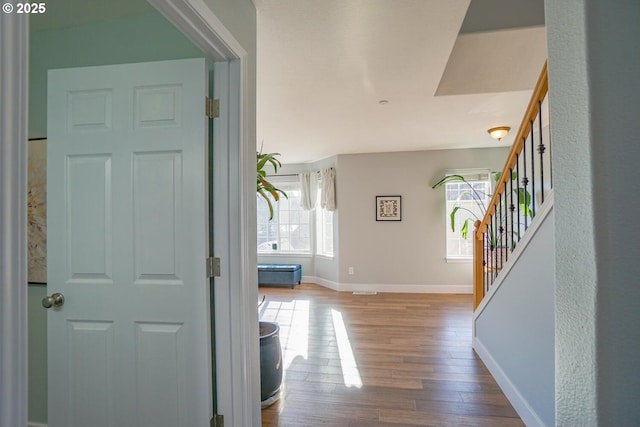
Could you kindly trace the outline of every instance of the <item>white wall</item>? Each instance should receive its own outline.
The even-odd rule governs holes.
[[[474,347],[520,415],[527,426],[554,426],[555,422],[554,317],[555,263],[554,227],[553,210],[543,219],[544,209],[535,219],[509,261],[512,265],[508,271],[503,270],[500,280],[495,282],[491,291],[476,311],[474,317]]]
[[[339,155],[337,163],[339,233],[338,281],[341,290],[368,290],[406,292],[471,292],[471,263],[449,263],[445,261],[446,215],[443,189],[434,190],[430,187],[443,177],[446,169],[473,168],[488,168],[492,170],[502,170],[508,153],[508,148],[449,150]],[[379,222],[375,220],[375,199],[377,195],[402,195],[402,222]],[[353,267],[354,275],[348,275],[348,267]]]
[[[545,1],[548,37],[551,132],[554,146],[554,174],[556,241],[556,398],[558,426],[594,425],[611,426],[640,425],[640,372],[638,365],[640,350],[640,239],[640,224],[635,213],[640,212],[640,197],[635,178],[640,157],[638,106],[640,91],[640,57],[637,53],[640,36],[640,3],[636,0],[621,0],[607,3],[590,0],[574,0],[566,2]]]

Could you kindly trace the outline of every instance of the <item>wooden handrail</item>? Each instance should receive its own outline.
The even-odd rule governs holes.
[[[474,311],[482,300],[485,292],[483,259],[484,239],[484,234],[489,226],[491,219],[495,214],[496,206],[500,204],[500,200],[505,191],[506,185],[512,178],[512,172],[524,147],[523,142],[531,132],[531,123],[534,122],[539,113],[539,105],[546,97],[548,90],[547,61],[545,61],[530,100],[508,156],[500,178],[496,184],[495,189],[482,221],[476,221],[476,226],[473,234],[474,246],[473,270],[474,292]]]
[[[485,231],[488,223],[491,217],[495,212],[495,208],[504,190],[504,184],[511,180],[511,169],[515,166],[517,158],[523,150],[523,146],[520,142],[530,133],[531,121],[538,115],[538,103],[542,101],[546,96],[548,89],[547,62],[545,61],[530,101],[517,134],[515,138],[500,178],[496,184],[496,189],[490,201],[485,215],[482,220],[478,230],[476,231],[476,235],[480,234]]]
[[[483,255],[483,248],[484,244],[483,240],[483,236],[480,232],[480,238],[479,240],[477,231],[481,223],[480,219],[475,221],[475,231],[473,235],[473,281],[474,285],[473,294],[473,307],[474,311],[479,305],[484,297],[483,287],[484,271],[482,263]]]

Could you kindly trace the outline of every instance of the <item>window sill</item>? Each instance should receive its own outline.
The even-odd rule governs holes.
[[[445,261],[448,263],[462,263],[466,264],[474,262],[472,258],[445,258]]]
[[[307,252],[257,252],[258,256],[263,257],[282,257],[280,258],[288,257],[311,258],[313,253]]]
[[[319,254],[315,254],[316,258],[319,258],[328,260],[332,261],[335,259],[335,255]]]

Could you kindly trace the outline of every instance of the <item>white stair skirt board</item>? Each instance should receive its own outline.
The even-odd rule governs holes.
[[[546,217],[552,211],[553,205],[553,191],[546,198],[545,202],[539,211],[520,242],[509,258],[508,262],[491,288],[474,313],[472,325],[473,329],[473,340],[472,345],[474,350],[485,364],[494,378],[525,424],[529,427],[546,427],[543,422],[527,402],[495,360],[488,350],[476,336],[475,326],[478,318],[493,296],[497,292],[505,277],[508,277],[508,272],[525,249]]]
[[[362,292],[397,293],[428,293],[461,294],[471,294],[473,291],[472,285],[453,285],[431,284],[373,284],[351,283],[339,283],[312,276],[302,276],[302,283],[310,283],[317,284],[336,291],[345,292]]]
[[[547,427],[523,397],[519,391],[510,380],[480,340],[475,337],[473,339],[473,348],[486,366],[507,398],[510,402],[527,427]]]
[[[504,267],[477,308],[474,313],[474,319],[473,323],[474,327],[473,335],[475,338],[475,325],[476,321],[493,296],[498,290],[514,264],[531,241],[545,219],[552,211],[554,204],[554,192],[550,191],[544,203],[539,209],[523,237],[518,243],[515,249],[510,255],[508,260]]]

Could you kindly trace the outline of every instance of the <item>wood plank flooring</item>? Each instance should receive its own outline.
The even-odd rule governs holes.
[[[524,425],[483,364],[471,348],[471,295],[402,294],[357,295],[335,292],[317,285],[301,284],[294,289],[261,287],[258,293],[266,298],[260,309],[260,319],[279,322],[285,372],[284,385],[280,400],[262,411],[262,427],[313,427],[317,426],[352,427],[443,426],[507,427]]]

